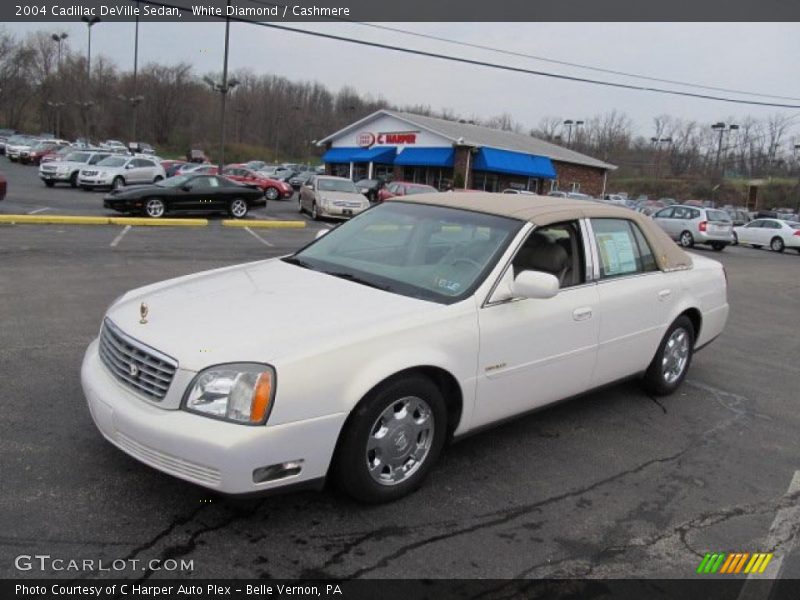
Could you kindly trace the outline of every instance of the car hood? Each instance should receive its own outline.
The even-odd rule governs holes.
[[[65,167],[70,168],[91,168],[86,164],[88,163],[69,161],[50,161],[45,164],[50,167],[61,168]]]
[[[159,194],[165,194],[165,187],[152,184],[137,184],[135,185],[127,185],[119,189],[113,190],[107,194],[107,197],[112,198],[120,198],[137,197],[144,193],[148,193],[155,192]]]
[[[156,284],[128,292],[109,309],[107,316],[128,335],[178,360],[181,368],[195,370],[226,362],[251,361],[274,363],[282,358],[344,344],[354,337],[378,335],[394,322],[403,321],[426,312],[445,309],[443,305],[390,293],[273,259],[201,273]],[[141,303],[147,304],[147,324],[141,324]]]

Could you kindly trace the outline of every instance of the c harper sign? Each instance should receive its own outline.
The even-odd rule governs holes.
[[[418,131],[407,131],[403,132],[382,132],[378,133],[366,132],[357,133],[356,142],[359,147],[369,148],[375,145],[412,145],[417,143],[417,139]]]

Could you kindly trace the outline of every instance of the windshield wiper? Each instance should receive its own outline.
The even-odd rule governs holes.
[[[291,256],[282,259],[284,262],[312,270],[315,270],[313,266],[309,263],[298,258]]]
[[[380,285],[363,279],[351,273],[347,272],[338,272],[324,271],[325,273],[335,277],[341,278],[349,281],[385,291],[389,291],[389,286]]]

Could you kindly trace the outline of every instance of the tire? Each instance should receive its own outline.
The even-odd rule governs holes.
[[[770,243],[770,249],[774,252],[783,253],[785,249],[785,245],[781,237],[774,237]]]
[[[668,395],[676,391],[685,378],[691,364],[694,348],[695,336],[694,327],[690,319],[685,315],[681,315],[669,327],[660,344],[657,351],[642,380],[642,384],[645,390],[653,395],[661,396]]]
[[[716,242],[711,244],[713,250],[718,252],[724,250],[726,246],[726,244],[724,243]]]
[[[316,202],[312,202],[312,206],[310,215],[311,215],[312,220],[316,221],[320,221],[320,217],[318,213],[317,208]]]
[[[159,198],[149,198],[145,201],[144,214],[151,218],[162,218],[166,211],[166,208],[163,201]]]
[[[393,501],[410,493],[419,487],[437,459],[444,445],[447,434],[447,413],[444,399],[438,387],[428,378],[417,374],[385,382],[368,394],[352,412],[340,436],[340,444],[336,452],[333,464],[335,479],[341,488],[352,497],[363,502],[376,503]],[[382,430],[383,436],[376,436]]]
[[[682,247],[687,248],[692,248],[694,245],[694,239],[691,232],[687,231],[683,231],[680,235],[679,239],[679,243]]]
[[[734,233],[733,231],[733,237],[732,235],[733,240],[732,241],[732,245],[737,246],[739,243],[738,236],[735,231]]]
[[[228,208],[229,215],[233,218],[237,219],[244,218],[248,214],[249,210],[249,206],[246,200],[239,198],[235,198],[230,201]]]
[[[90,186],[85,186],[85,185],[80,188],[84,191],[92,191],[93,188]]]
[[[123,178],[119,176],[112,181],[112,185],[111,186],[113,190],[117,190],[120,189],[125,186],[125,182]]]
[[[755,249],[761,249],[762,247],[762,245],[756,244],[751,244],[751,247]]]
[[[159,175],[158,175],[154,177],[153,183],[158,183],[158,182],[163,180],[163,177]]]
[[[46,180],[44,182],[47,187],[50,188],[54,187],[55,183],[54,181]]]
[[[78,172],[76,171],[70,176],[70,180],[69,180],[71,187],[76,188],[78,185],[77,179],[78,177]]]
[[[265,195],[268,201],[274,201],[278,199],[279,193],[276,187],[268,187],[265,192]]]

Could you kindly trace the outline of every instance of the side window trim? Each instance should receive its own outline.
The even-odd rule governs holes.
[[[648,271],[644,270],[644,262],[638,240],[633,228],[638,226],[633,220],[622,217],[616,217],[609,220],[618,220],[627,223],[635,248],[639,254],[636,258],[637,270],[633,272],[611,277],[602,277],[600,271],[600,260],[597,248],[597,242],[592,224],[592,218],[586,218],[588,228],[591,233],[591,247],[594,254],[596,279],[596,283],[604,283],[627,279],[629,278],[645,276],[663,272],[658,268]],[[651,255],[655,256],[652,251],[643,232],[639,229],[640,233],[650,249]],[[598,217],[597,220],[606,219],[603,217]]]
[[[581,218],[580,223],[581,234],[583,238],[584,256],[586,263],[586,278],[588,282],[596,282],[600,280],[599,259],[595,242],[594,230],[591,223],[591,219],[587,218]]]

